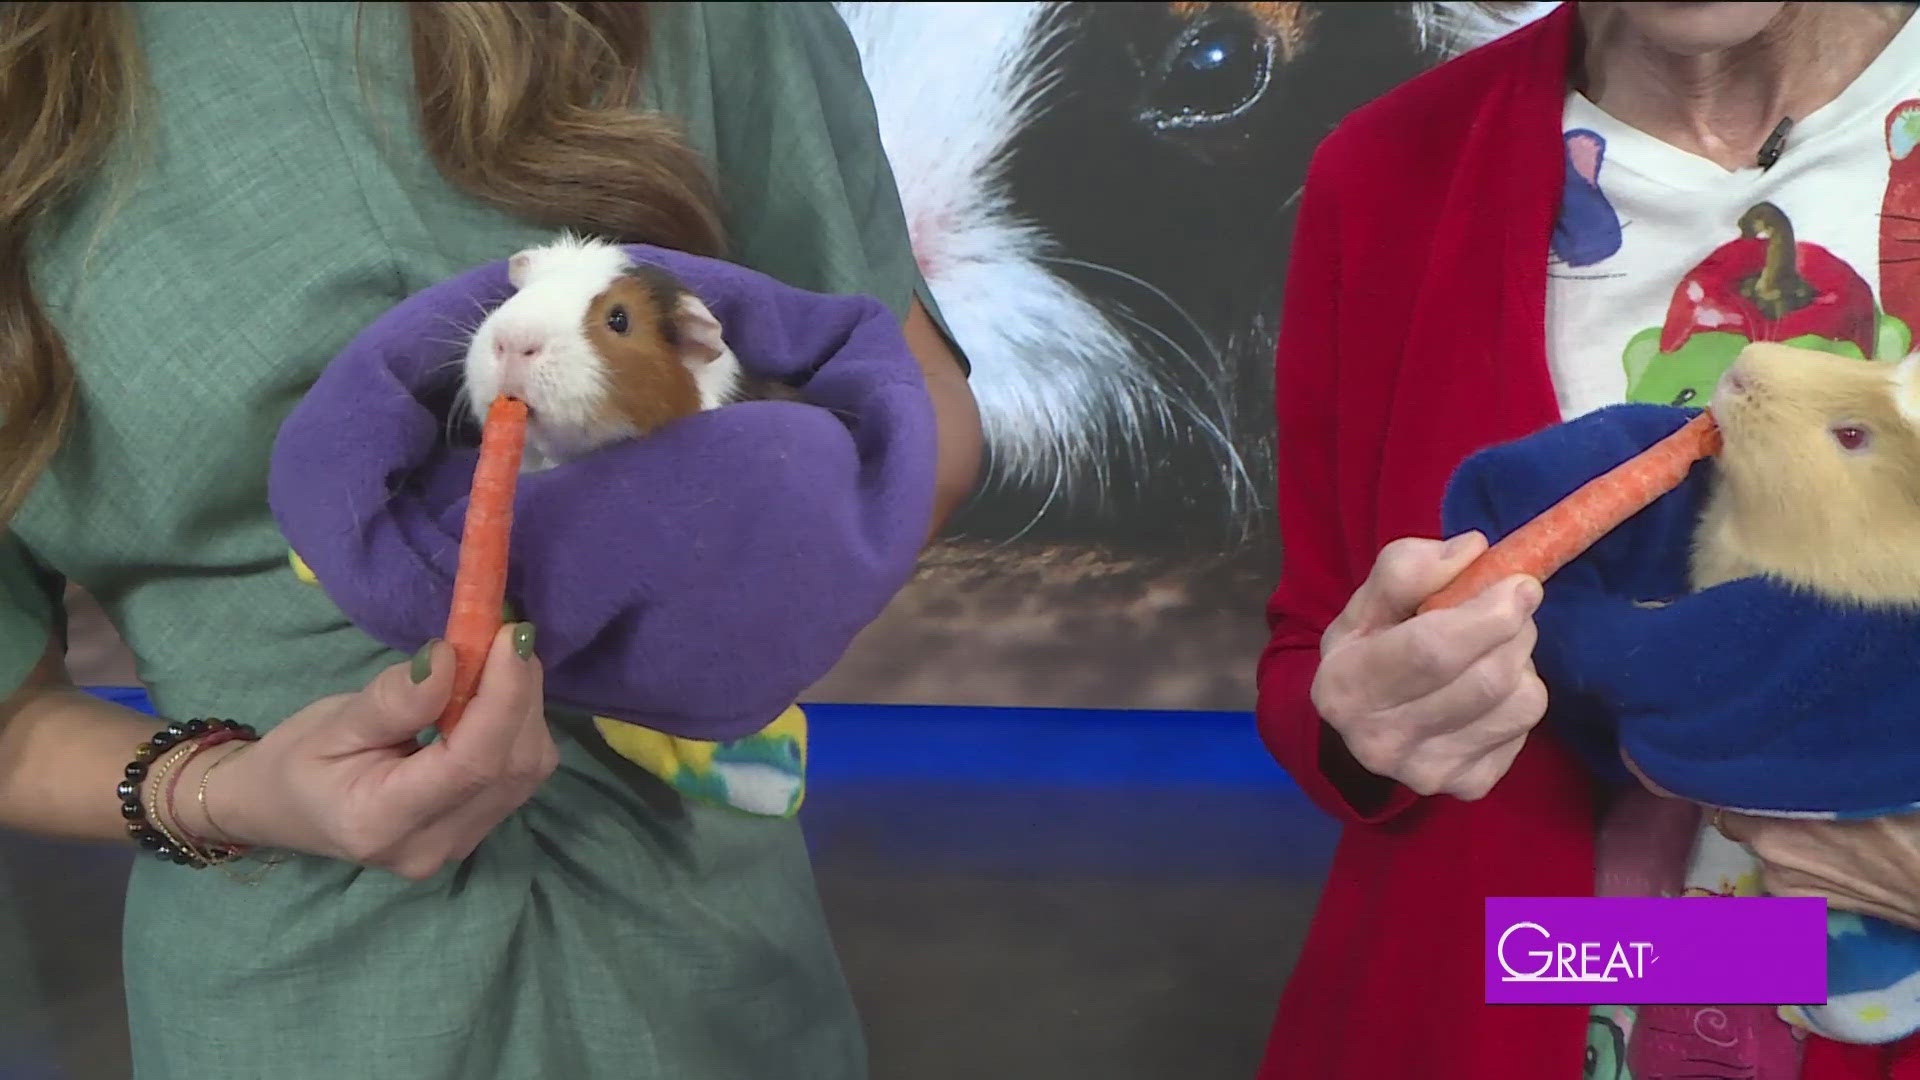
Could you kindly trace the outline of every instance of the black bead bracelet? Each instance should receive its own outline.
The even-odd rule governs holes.
[[[251,726],[227,719],[204,718],[170,723],[136,748],[133,760],[124,768],[124,779],[117,784],[116,792],[129,834],[139,846],[161,860],[198,869],[207,868],[215,861],[196,851],[190,842],[172,837],[160,823],[151,820],[140,789],[150,767],[161,759],[166,752],[186,742],[224,742],[236,739],[253,740],[259,736]]]

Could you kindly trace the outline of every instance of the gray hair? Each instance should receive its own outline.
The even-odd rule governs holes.
[[[1447,59],[1498,38],[1545,15],[1558,5],[1554,0],[1421,0],[1406,5],[1420,48]]]

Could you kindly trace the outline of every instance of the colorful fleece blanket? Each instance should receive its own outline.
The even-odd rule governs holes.
[[[800,386],[804,403],[753,400],[702,413],[518,481],[508,589],[509,606],[538,626],[537,647],[551,703],[594,716],[612,746],[681,786],[756,812],[790,812],[799,794],[727,793],[719,779],[731,761],[739,787],[804,768],[805,728],[793,699],[824,674],[910,577],[929,527],[935,466],[935,423],[923,381],[894,314],[876,299],[805,292],[734,264],[645,246],[628,251],[677,275],[714,313],[744,368]],[[478,440],[455,408],[464,334],[512,292],[504,259],[418,292],[368,327],[324,371],[280,428],[271,463],[268,499],[300,571],[371,637],[405,654],[444,632]]]
[[[1655,783],[1687,800],[1763,815],[1827,818],[1870,817],[1920,808],[1920,728],[1913,719],[1920,696],[1920,614],[1846,607],[1769,580],[1751,578],[1692,593],[1687,586],[1688,545],[1714,465],[1698,464],[1683,484],[1605,538],[1546,583],[1535,662],[1554,702],[1547,722],[1607,780],[1635,783],[1622,761],[1622,751]],[[1484,450],[1461,464],[1445,497],[1442,522],[1448,534],[1477,528],[1497,540],[1589,480],[1681,427],[1691,410],[1628,403],[1606,408],[1517,441]],[[1920,1031],[1920,933],[1836,911],[1829,919],[1829,1003],[1787,1013],[1821,1034],[1848,1042],[1883,1043]],[[1716,834],[1696,846],[1688,890],[1719,896],[1749,895],[1757,889],[1751,854],[1726,850]]]

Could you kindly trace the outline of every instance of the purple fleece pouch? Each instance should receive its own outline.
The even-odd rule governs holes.
[[[518,480],[508,599],[538,630],[536,647],[551,702],[688,738],[729,741],[762,728],[823,674],[909,579],[930,525],[936,454],[934,417],[920,371],[893,313],[877,299],[810,293],[726,262],[636,244],[626,250],[675,274],[710,307],[746,370],[800,384],[806,403],[755,401],[723,406]],[[504,259],[420,291],[369,326],[327,367],[280,428],[271,462],[268,499],[283,535],[346,616],[385,646],[408,653],[444,632],[477,447],[447,435],[464,333],[512,293]]]

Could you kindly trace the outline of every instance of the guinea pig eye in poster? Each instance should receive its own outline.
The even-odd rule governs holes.
[[[954,337],[970,357],[989,457],[980,491],[926,556],[920,574],[811,696],[821,700],[1009,706],[1245,710],[1253,704],[1255,663],[1266,636],[1262,611],[1282,560],[1272,503],[1286,463],[1274,461],[1273,353],[1294,207],[1314,146],[1349,111],[1420,71],[1545,13],[1552,3],[997,3],[844,2],[837,5],[857,45],[921,269]]]

